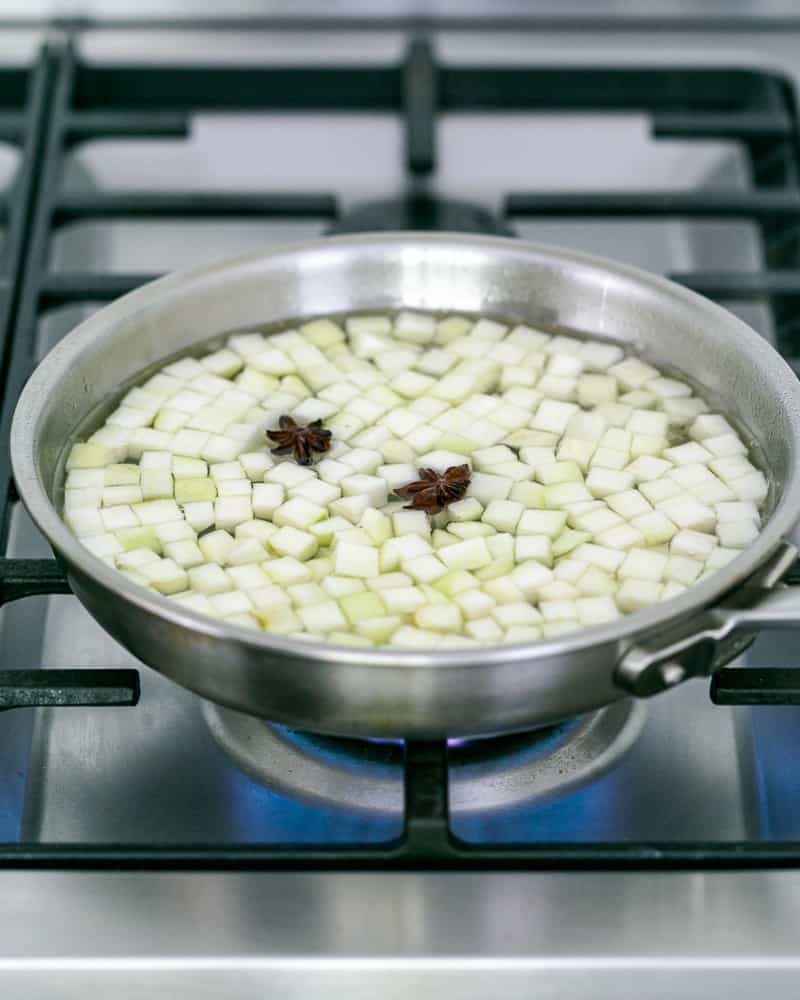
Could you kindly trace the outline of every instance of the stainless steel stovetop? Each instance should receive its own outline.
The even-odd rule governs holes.
[[[796,870],[609,870],[501,872],[259,871],[232,863],[216,871],[70,868],[26,866],[23,854],[17,869],[0,873],[0,991],[4,997],[76,997],[97,986],[114,996],[358,997],[449,996],[632,997],[798,995],[800,875]],[[94,623],[71,596],[29,597],[0,611],[0,666],[139,667],[142,698],[136,709],[41,709],[0,715],[0,842],[20,845],[256,848],[268,845],[374,843],[396,837],[401,825],[401,764],[391,744],[365,748],[263,728],[257,769],[223,749],[213,718],[198,698],[137,663]],[[800,708],[715,708],[698,681],[653,700],[605,737],[603,773],[579,769],[571,727],[494,753],[490,767],[473,748],[453,748],[452,830],[469,842],[571,846],[610,843],[788,843],[800,840]],[[80,146],[69,156],[64,184],[68,193],[137,189],[226,190],[279,189],[335,190],[344,208],[404,190],[401,123],[382,114],[197,115],[186,140],[103,140]],[[747,157],[736,142],[652,139],[644,115],[469,113],[441,117],[439,168],[426,189],[497,211],[506,191],[746,190],[751,183]],[[681,30],[678,4],[665,4],[659,30],[631,25],[589,33],[551,16],[540,30],[436,29],[431,36],[443,61],[734,66],[778,71],[800,83],[800,22],[792,32],[775,27]],[[156,272],[318,234],[324,223],[277,221],[100,221],[63,227],[52,244],[51,271]],[[518,235],[606,254],[658,272],[757,271],[765,266],[761,235],[751,221],[515,220]],[[101,30],[81,33],[78,44],[88,60],[291,62],[324,55],[325,61],[400,58],[408,31],[384,27],[329,36],[321,29],[236,32]],[[760,637],[746,656],[752,665],[795,665],[798,645],[789,632]],[[8,556],[48,557],[50,552],[17,503],[12,512]],[[41,358],[89,309],[70,305],[46,316],[39,326],[35,353]],[[773,343],[773,316],[765,304],[730,306]],[[0,47],[0,58],[20,58],[45,31],[34,26]],[[13,172],[14,156],[0,148],[0,171]]]

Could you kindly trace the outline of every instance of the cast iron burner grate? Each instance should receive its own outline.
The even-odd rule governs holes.
[[[50,310],[74,303],[105,303],[157,276],[149,274],[51,273],[48,268],[51,239],[65,225],[88,220],[266,218],[315,219],[340,232],[395,227],[512,233],[514,218],[662,218],[744,219],[756,224],[762,236],[766,268],[756,272],[691,272],[671,276],[689,287],[723,301],[766,301],[771,307],[782,352],[795,356],[800,300],[800,154],[796,100],[791,83],[776,72],[728,67],[492,65],[442,63],[427,37],[412,37],[400,62],[333,65],[110,64],[84,61],[76,52],[68,32],[66,41],[46,44],[31,68],[0,68],[0,137],[19,144],[21,159],[13,192],[0,197],[0,215],[8,230],[0,264],[0,351],[4,363],[0,412],[0,554],[7,550],[10,507],[17,500],[10,473],[9,432],[15,403],[33,365],[37,321]],[[408,194],[397,201],[364,205],[343,218],[331,192],[133,191],[64,194],[60,185],[67,152],[79,142],[105,137],[187,137],[193,112],[244,111],[379,111],[403,116]],[[514,111],[637,112],[649,116],[653,138],[721,139],[739,142],[749,154],[753,186],[745,191],[508,192],[500,219],[473,205],[432,198],[425,184],[437,165],[437,125],[441,114]],[[380,847],[174,850],[170,849],[8,847],[0,855],[5,865],[182,866],[523,867],[579,865],[783,865],[800,863],[800,845],[601,845],[594,847],[474,847],[458,841],[448,827],[447,744],[408,741],[404,749],[404,830],[398,841]],[[139,693],[135,670],[0,672],[0,708],[80,704],[135,704]],[[795,670],[719,670],[712,680],[712,698],[721,703],[800,703],[800,680]],[[56,561],[0,557],[0,604],[33,595],[69,593],[69,584]]]
[[[472,814],[542,803],[587,784],[613,767],[635,743],[645,723],[645,704],[627,698],[592,714],[530,732],[475,740],[447,740],[449,764],[449,809],[454,813]],[[401,741],[382,740],[372,741],[319,736],[290,730],[206,701],[203,715],[216,742],[250,775],[267,786],[295,798],[351,810],[388,816],[401,813],[403,803],[403,749]]]

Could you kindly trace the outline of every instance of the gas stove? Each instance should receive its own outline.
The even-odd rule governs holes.
[[[407,228],[503,233],[604,254],[669,276],[723,303],[798,366],[800,23],[776,4],[751,21],[745,4],[735,18],[697,23],[677,4],[660,4],[659,20],[595,16],[591,29],[549,11],[539,19],[500,4],[494,21],[439,4],[428,20],[401,15],[305,21],[278,9],[272,22],[34,22],[0,31],[0,175],[5,239],[0,264],[0,344],[4,362],[0,414],[0,710],[0,762],[0,985],[5,995],[72,997],[100,984],[115,995],[358,996],[615,996],[796,994],[800,905],[800,707],[711,703],[707,684],[692,682],[647,702],[629,702],[534,733],[444,744],[340,740],[291,731],[205,702],[133,659],[84,612],[14,494],[7,449],[11,412],[32,366],[91,310],[165,271],[331,232]],[[759,636],[743,660],[751,668],[794,667],[797,638],[789,632]],[[716,700],[739,701],[731,688]]]

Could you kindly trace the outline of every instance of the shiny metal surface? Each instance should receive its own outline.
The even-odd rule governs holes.
[[[251,776],[212,737],[204,723],[199,698],[157,672],[142,667],[142,699],[137,709],[60,710],[8,713],[7,721],[34,722],[32,734],[0,726],[2,759],[16,762],[17,772],[0,772],[0,793],[7,776],[10,794],[18,781],[22,795],[0,802],[0,818],[6,806],[12,841],[41,844],[234,845],[370,842],[390,839],[399,833],[401,764],[389,753],[376,789],[375,753],[360,782],[353,767],[353,795],[358,789],[364,808],[334,807],[303,790],[288,769],[270,788]],[[520,796],[507,808],[470,809],[468,802],[453,803],[452,824],[457,835],[475,842],[553,843],[731,841],[754,838],[800,839],[800,818],[792,813],[770,822],[766,818],[800,795],[800,780],[793,770],[781,771],[780,741],[753,761],[751,725],[764,711],[712,706],[704,684],[694,681],[647,703],[647,719],[633,749],[591,782],[529,803]],[[43,621],[44,644],[39,655],[48,666],[137,666],[137,661],[92,620],[74,597],[53,597]],[[451,780],[467,793],[470,753],[451,768]],[[794,726],[800,734],[800,710],[784,709],[780,732]],[[397,790],[396,807],[387,813],[381,810],[387,785]],[[478,772],[483,767],[477,746],[472,754]],[[773,715],[766,725],[771,734],[779,731]]]
[[[800,504],[800,474],[796,460],[800,431],[800,386],[787,364],[750,329],[721,308],[665,280],[600,258],[511,240],[449,235],[390,234],[334,238],[172,275],[132,293],[93,316],[61,341],[33,374],[19,401],[12,430],[13,468],[22,500],[67,567],[73,590],[105,628],[144,661],[211,700],[299,728],[344,735],[406,736],[469,735],[518,730],[584,713],[621,697],[612,675],[623,646],[707,607],[763,564],[793,527]],[[757,542],[729,565],[678,598],[598,628],[532,644],[441,653],[348,649],[264,635],[190,612],[134,584],[91,555],[71,534],[56,512],[59,466],[66,444],[93,410],[146,368],[221,333],[300,316],[363,309],[401,306],[486,312],[619,340],[652,360],[691,374],[706,394],[751,432],[772,473],[774,509]],[[697,353],[714,358],[714,365],[696,371]]]
[[[614,766],[634,745],[645,725],[645,705],[625,699],[580,719],[531,733],[451,745],[449,799],[453,812],[481,813],[522,804],[530,808],[556,795],[561,796],[597,778]],[[206,701],[202,712],[215,741],[249,774],[266,785],[293,796],[349,809],[401,814],[403,804],[402,745],[341,740],[316,739]]]
[[[8,916],[0,942],[0,981],[4,996],[78,1000],[97,992],[122,1000],[150,1000],[153,996],[292,1000],[436,998],[451,996],[472,1000],[494,997],[587,1000],[672,1000],[676,997],[795,998],[800,968],[796,932],[800,916],[800,874],[794,871],[693,873],[677,872],[478,873],[474,874],[236,873],[6,872],[1,908]]]

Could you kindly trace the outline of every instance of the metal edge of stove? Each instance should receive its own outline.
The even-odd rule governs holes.
[[[613,878],[593,873],[426,875],[267,873],[182,874],[54,872],[6,874],[3,889],[4,909],[11,914],[0,940],[0,982],[5,996],[82,1000],[88,989],[104,989],[120,1000],[158,996],[219,996],[287,998],[417,997],[421,999],[457,996],[470,1000],[487,997],[570,997],[574,1000],[673,1000],[674,996],[746,998],[794,998],[800,969],[796,932],[800,916],[800,873],[619,874]]]

